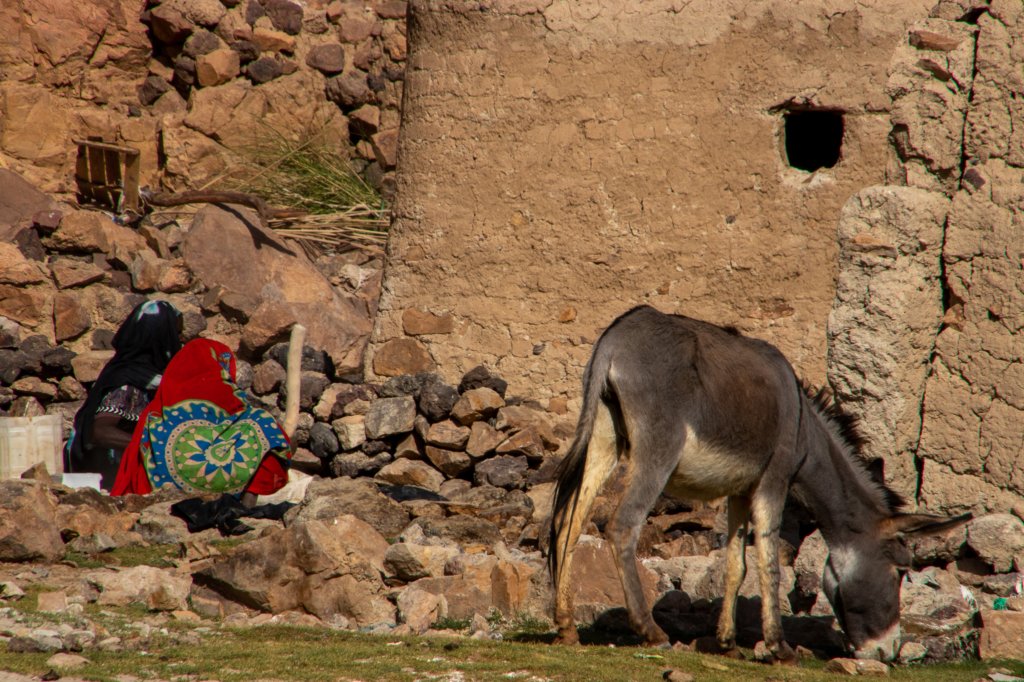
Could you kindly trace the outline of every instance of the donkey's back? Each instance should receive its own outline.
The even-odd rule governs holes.
[[[657,482],[675,496],[690,499],[710,499],[745,493],[759,480],[782,435],[794,438],[801,398],[799,384],[786,358],[772,344],[740,335],[737,331],[683,316],[665,314],[643,305],[619,317],[598,340],[587,373],[590,382],[585,399],[610,410],[622,445],[629,445],[630,456],[640,456],[652,464],[665,459],[665,467],[645,466],[644,472],[671,470],[670,480]],[[675,460],[675,467],[667,468],[668,460]]]

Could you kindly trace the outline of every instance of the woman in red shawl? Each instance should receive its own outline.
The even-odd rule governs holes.
[[[124,450],[112,495],[143,494],[168,485],[190,493],[245,493],[242,501],[252,505],[256,496],[274,493],[287,482],[287,465],[292,453],[288,439],[279,423],[267,410],[248,404],[236,383],[236,357],[225,344],[207,339],[196,339],[186,344],[168,364],[155,397],[142,413],[129,446]]]

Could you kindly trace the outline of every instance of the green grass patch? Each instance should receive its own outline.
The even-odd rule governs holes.
[[[165,545],[156,544],[147,546],[131,546],[119,547],[110,551],[96,554],[86,554],[70,550],[64,555],[63,560],[78,568],[99,568],[115,566],[124,567],[133,567],[143,565],[153,566],[161,568],[172,567],[179,554],[179,549],[177,545]]]
[[[632,647],[589,646],[571,647],[530,643],[482,641],[450,637],[390,637],[289,626],[268,626],[244,629],[227,629],[203,634],[196,645],[162,645],[150,641],[147,650],[117,653],[93,651],[84,652],[90,663],[73,674],[92,680],[113,680],[117,675],[130,674],[142,679],[215,679],[224,682],[250,682],[255,679],[307,682],[326,680],[411,680],[444,679],[458,671],[463,679],[484,682],[523,679],[624,682],[661,679],[664,671],[671,668],[689,672],[703,682],[734,682],[738,680],[757,680],[822,682],[839,678],[823,671],[823,662],[807,662],[795,667],[777,667],[692,653]],[[971,662],[953,665],[898,667],[891,670],[890,679],[909,681],[961,682],[984,676],[994,664]],[[11,654],[0,651],[0,669],[38,676],[48,671],[47,654]],[[1024,675],[1024,662],[1007,662],[998,665],[1015,675]]]
[[[471,623],[471,619],[462,619],[447,617],[441,617],[432,624],[432,628],[438,630],[443,630],[460,631],[468,629]]]

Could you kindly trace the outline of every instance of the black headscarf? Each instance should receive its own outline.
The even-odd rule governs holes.
[[[86,458],[85,446],[90,439],[94,417],[102,399],[109,391],[123,385],[131,385],[144,390],[154,389],[153,379],[162,373],[173,356],[180,348],[181,313],[167,301],[146,301],[136,306],[115,334],[112,341],[115,354],[105,366],[89,391],[85,402],[75,415],[73,438],[65,451],[65,470],[72,472],[80,469]]]

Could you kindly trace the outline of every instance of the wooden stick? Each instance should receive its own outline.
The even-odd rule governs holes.
[[[272,208],[260,197],[242,192],[228,191],[199,191],[191,190],[175,194],[163,193],[143,192],[143,200],[149,205],[161,207],[170,207],[196,203],[216,203],[237,204],[246,206],[256,210],[264,222],[276,218],[298,217],[305,215],[304,211]]]
[[[297,425],[299,413],[301,385],[301,364],[303,345],[307,328],[297,322],[292,329],[288,349],[286,373],[286,403],[284,429],[289,439],[293,438]]]

